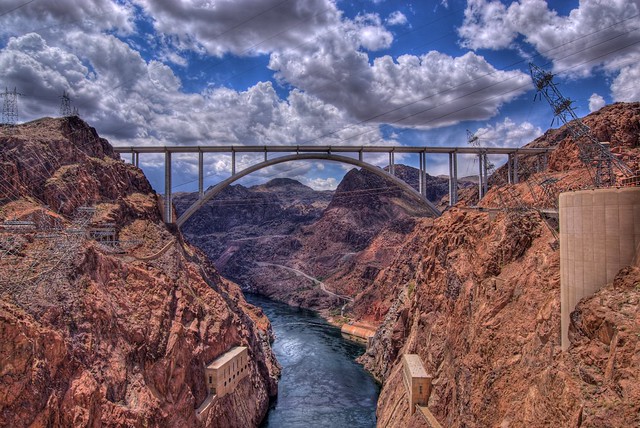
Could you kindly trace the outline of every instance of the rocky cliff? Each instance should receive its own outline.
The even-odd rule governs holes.
[[[640,396],[638,363],[640,340],[638,266],[622,269],[614,282],[580,303],[572,315],[569,351],[563,352],[560,347],[560,310],[559,257],[553,232],[535,212],[524,215],[515,210],[490,212],[459,207],[450,210],[434,221],[421,219],[396,255],[392,263],[378,274],[370,287],[357,298],[353,309],[362,317],[382,318],[383,322],[362,361],[371,372],[384,383],[378,406],[378,426],[411,427],[426,426],[419,413],[410,414],[401,373],[400,356],[405,353],[417,353],[433,377],[433,388],[428,405],[442,425],[452,427],[543,427],[550,426],[615,427],[640,425]],[[601,140],[611,142],[613,152],[637,169],[639,154],[640,103],[610,105],[584,119]],[[539,173],[529,167],[530,174],[551,174],[561,187],[569,188],[586,175],[583,165],[575,160],[578,148],[564,127],[547,133],[532,144],[558,146],[549,161],[549,170]],[[524,200],[532,192],[540,192],[533,180],[533,190],[523,183],[505,188],[504,184],[494,181],[490,193],[480,202],[482,207],[501,207],[500,191],[522,195]],[[499,170],[494,180],[506,172]],[[524,160],[534,165],[536,159]]]
[[[140,170],[119,160],[106,140],[99,138],[95,131],[77,118],[45,119],[18,126],[10,134],[0,137],[0,218],[3,222],[0,246],[0,426],[257,426],[267,410],[269,397],[276,394],[279,369],[269,345],[271,334],[269,322],[259,309],[246,303],[237,285],[223,279],[201,253],[183,242],[180,232],[166,228],[160,219],[157,197]],[[237,344],[249,347],[250,373],[230,395],[214,400],[208,411],[198,416],[195,411],[207,396],[203,367]]]
[[[333,293],[350,296],[363,289],[363,282],[370,283],[380,269],[388,263],[396,248],[413,228],[414,218],[426,215],[426,211],[413,203],[395,185],[368,171],[354,169],[347,173],[334,193],[317,192],[291,180],[277,179],[266,184],[248,189],[241,186],[234,186],[226,190],[220,198],[210,202],[185,225],[185,234],[190,241],[205,251],[224,275],[230,277],[248,289],[291,304],[319,309],[342,306],[345,301]],[[417,187],[418,170],[398,164],[395,171]],[[185,210],[197,197],[193,194],[184,194],[175,199],[178,212]],[[441,197],[443,179],[429,177],[430,181],[439,184],[433,190],[434,197]]]

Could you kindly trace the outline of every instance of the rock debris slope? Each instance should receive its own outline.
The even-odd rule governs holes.
[[[120,161],[106,140],[99,138],[94,130],[77,118],[39,120],[18,126],[13,133],[0,137],[0,219],[6,224],[0,238],[0,426],[203,426],[240,427],[257,426],[267,411],[269,397],[276,394],[279,369],[269,345],[271,331],[269,322],[259,309],[246,304],[237,285],[222,279],[201,253],[183,242],[179,232],[165,227],[160,218],[157,197],[139,169]],[[207,396],[203,367],[235,345],[249,346],[250,374],[233,393],[215,401],[208,412],[198,418],[195,411]],[[120,245],[105,242],[95,231],[111,229]],[[27,222],[19,232],[6,225],[14,221]]]

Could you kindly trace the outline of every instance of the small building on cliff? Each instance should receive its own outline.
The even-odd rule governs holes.
[[[248,356],[247,347],[241,346],[236,346],[215,360],[205,368],[205,375],[207,388],[210,394],[221,397],[232,391],[244,377],[248,376]]]
[[[416,405],[427,406],[431,390],[431,377],[427,373],[418,354],[404,354],[402,358],[403,370],[403,379],[407,392],[411,415],[415,412]]]

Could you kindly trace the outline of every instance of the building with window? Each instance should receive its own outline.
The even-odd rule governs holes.
[[[415,412],[416,405],[427,406],[431,390],[431,381],[432,377],[427,374],[420,358],[417,354],[404,354],[402,359],[403,365],[403,379],[407,392],[411,415]]]
[[[215,360],[205,368],[205,377],[207,388],[210,394],[221,397],[234,390],[240,381],[248,375],[248,356],[247,347],[241,346],[236,346]]]

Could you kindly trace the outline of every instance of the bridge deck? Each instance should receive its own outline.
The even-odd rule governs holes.
[[[119,153],[200,153],[228,153],[232,152],[241,153],[356,153],[436,153],[445,154],[449,153],[470,154],[484,153],[489,154],[539,154],[551,152],[555,148],[536,148],[484,147],[456,146],[443,147],[437,146],[320,146],[298,145],[247,146],[235,145],[227,146],[200,145],[196,146],[114,146],[114,150]]]

